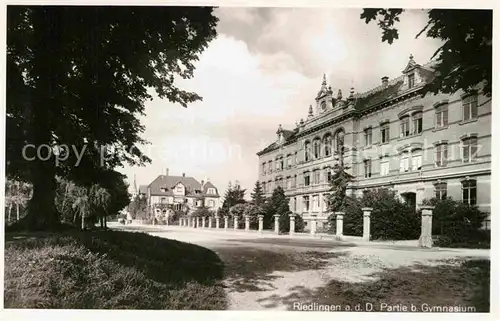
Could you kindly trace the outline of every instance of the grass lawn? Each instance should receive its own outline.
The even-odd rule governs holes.
[[[6,233],[4,302],[5,308],[102,309],[170,309],[219,310],[227,308],[227,300],[222,283],[224,265],[218,256],[210,250],[199,246],[152,236],[142,233],[134,233],[119,231],[68,231],[59,234],[47,233]]]

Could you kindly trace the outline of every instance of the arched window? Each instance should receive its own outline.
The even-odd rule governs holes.
[[[335,134],[335,152],[339,153],[343,153],[344,149],[344,138],[345,134],[343,130],[341,129],[342,130],[338,130]]]
[[[305,154],[305,160],[306,162],[311,160],[311,143],[308,141],[306,141],[304,146]]]
[[[326,134],[323,140],[324,144],[324,153],[325,157],[327,157],[331,156],[332,152],[332,139],[331,134]]]
[[[412,171],[414,171],[421,170],[422,166],[422,150],[420,149],[414,149],[411,153],[411,157]]]
[[[401,153],[400,158],[400,172],[405,172],[409,171],[409,153],[406,151],[405,151]]]
[[[321,156],[321,143],[319,138],[316,138],[313,142],[313,149],[314,157],[315,159],[319,159]]]

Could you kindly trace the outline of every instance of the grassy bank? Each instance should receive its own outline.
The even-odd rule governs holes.
[[[44,233],[26,234],[7,233],[5,248],[5,279],[4,300],[5,308],[113,309],[195,309],[206,310],[227,308],[227,303],[221,280],[223,276],[223,264],[215,253],[205,248],[190,244],[147,235],[148,234],[116,231],[104,231],[86,232],[69,231],[59,234]]]

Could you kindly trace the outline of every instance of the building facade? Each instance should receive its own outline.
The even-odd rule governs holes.
[[[334,156],[339,150],[343,150],[343,157],[348,173],[354,177],[347,194],[361,195],[366,189],[384,187],[395,190],[400,198],[418,208],[424,199],[449,197],[476,205],[483,211],[490,213],[491,142],[491,98],[483,95],[479,90],[468,93],[442,94],[422,93],[424,85],[433,79],[432,64],[418,65],[411,56],[401,75],[391,80],[384,76],[380,85],[366,92],[355,94],[352,87],[348,97],[344,98],[340,90],[335,95],[324,77],[321,87],[315,98],[315,108],[311,105],[306,119],[301,119],[291,131],[278,127],[276,140],[257,154],[259,158],[259,179],[268,197],[276,186],[282,186],[290,200],[290,209],[305,219],[311,216],[326,219],[328,215],[325,196],[328,192]],[[485,224],[489,229],[489,217]]]
[[[216,187],[207,179],[200,182],[193,177],[187,176],[183,172],[181,176],[170,176],[167,168],[166,175],[160,175],[148,185],[141,185],[139,189],[139,194],[147,199],[148,206],[153,213],[157,216],[167,214],[169,210],[186,210],[190,213],[201,207],[206,207],[210,210],[216,211],[220,206],[220,196]]]

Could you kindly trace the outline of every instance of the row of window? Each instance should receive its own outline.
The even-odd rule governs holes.
[[[422,111],[416,111],[409,115],[406,114],[401,116],[400,121],[400,137],[406,137],[412,135],[420,134],[423,130],[423,126]],[[477,95],[473,94],[465,97],[462,100],[462,116],[463,121],[468,121],[477,118],[478,110]],[[436,103],[435,108],[435,127],[436,129],[448,126],[448,105],[447,101]],[[389,122],[386,122],[381,124],[380,130],[381,142],[386,144],[390,139]],[[371,127],[364,129],[364,140],[365,146],[370,146],[373,142],[373,131]]]
[[[333,176],[332,172],[330,168],[324,168],[323,181],[321,181],[321,170],[318,169],[311,172],[307,171],[303,173],[303,185],[306,186],[316,185],[325,182],[330,182]],[[289,176],[285,178],[280,177],[276,178],[274,182],[276,187],[280,187],[284,189],[288,189],[295,188],[297,184],[297,175]],[[269,180],[268,182],[262,182],[261,184],[264,192],[271,193],[273,189],[273,181]]]
[[[471,205],[477,205],[477,182],[474,180],[465,180],[461,182],[462,186],[462,199],[463,203]],[[313,196],[305,195],[307,196],[302,196],[303,212],[316,211],[322,210],[326,210],[326,201],[323,202],[323,208],[321,208],[320,195],[311,195]],[[446,199],[447,195],[447,182],[439,182],[434,184],[435,190],[435,197],[439,199]],[[293,196],[292,203],[293,211],[297,211],[297,199]],[[328,194],[324,194],[323,197],[325,198]]]
[[[422,167],[422,149],[415,149],[411,151],[403,151],[400,155],[400,172],[419,171]],[[463,163],[467,163],[475,161],[477,157],[478,145],[477,137],[469,137],[462,140],[461,153],[461,159]],[[440,143],[435,146],[435,167],[446,167],[449,160],[448,153],[448,143]],[[381,157],[380,166],[380,176],[388,175],[390,171],[390,162],[389,157]],[[363,161],[364,173],[364,177],[368,178],[372,176],[372,159],[367,159]]]
[[[312,142],[306,141],[304,145],[305,154],[304,159],[306,162],[323,157],[328,157],[332,155],[332,152],[337,152],[344,148],[344,130],[339,130],[333,136],[328,132],[322,139],[316,137]],[[416,134],[420,134],[423,130],[423,126],[422,111],[414,111],[413,113],[402,115],[400,119],[400,137],[405,137]],[[477,118],[478,110],[477,95],[473,94],[465,97],[462,100],[463,121],[465,121]],[[448,123],[448,104],[446,100],[435,105],[435,128],[447,127]],[[296,151],[293,156],[289,154],[285,157],[279,155],[276,159],[276,170],[280,171],[298,164],[298,155]],[[388,121],[380,124],[380,138],[382,143],[388,143],[390,139],[390,125]],[[364,129],[364,142],[365,146],[371,146],[373,142],[373,129],[370,127]],[[267,161],[267,172],[266,169],[266,162],[262,163],[262,174],[272,173],[272,160]],[[444,155],[441,151],[439,159]]]
[[[203,205],[203,200],[198,200],[194,201],[193,199],[186,198],[185,200],[184,198],[184,203],[195,203],[196,207],[197,205],[198,207]],[[213,200],[208,200],[207,204],[209,208],[210,207],[214,207],[215,205],[215,201]],[[166,197],[161,197],[160,202],[162,204],[169,204],[167,199]],[[183,204],[179,203],[170,203],[170,204],[173,204],[175,210],[177,205],[179,207]]]

